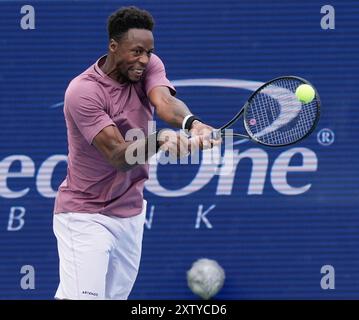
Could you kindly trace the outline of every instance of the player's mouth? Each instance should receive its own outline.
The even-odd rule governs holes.
[[[135,69],[131,69],[130,72],[133,73],[136,78],[140,78],[143,74],[145,69],[141,68],[133,68]]]

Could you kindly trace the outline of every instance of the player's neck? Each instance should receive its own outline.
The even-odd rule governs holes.
[[[113,58],[108,54],[105,61],[102,66],[99,66],[102,71],[108,76],[114,80],[118,81],[118,76],[116,70],[116,65]]]

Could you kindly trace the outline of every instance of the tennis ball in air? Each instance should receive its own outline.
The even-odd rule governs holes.
[[[298,87],[295,92],[297,99],[303,103],[309,103],[313,100],[315,96],[315,92],[313,88],[309,85],[307,84],[303,84],[299,86]]]

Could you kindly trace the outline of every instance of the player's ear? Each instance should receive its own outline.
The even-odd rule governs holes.
[[[119,44],[116,40],[111,38],[109,42],[109,51],[113,53],[116,52]]]

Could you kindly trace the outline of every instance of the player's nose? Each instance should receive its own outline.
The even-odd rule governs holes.
[[[140,64],[144,67],[148,65],[147,64],[149,63],[150,58],[147,54],[143,54],[139,59]]]

